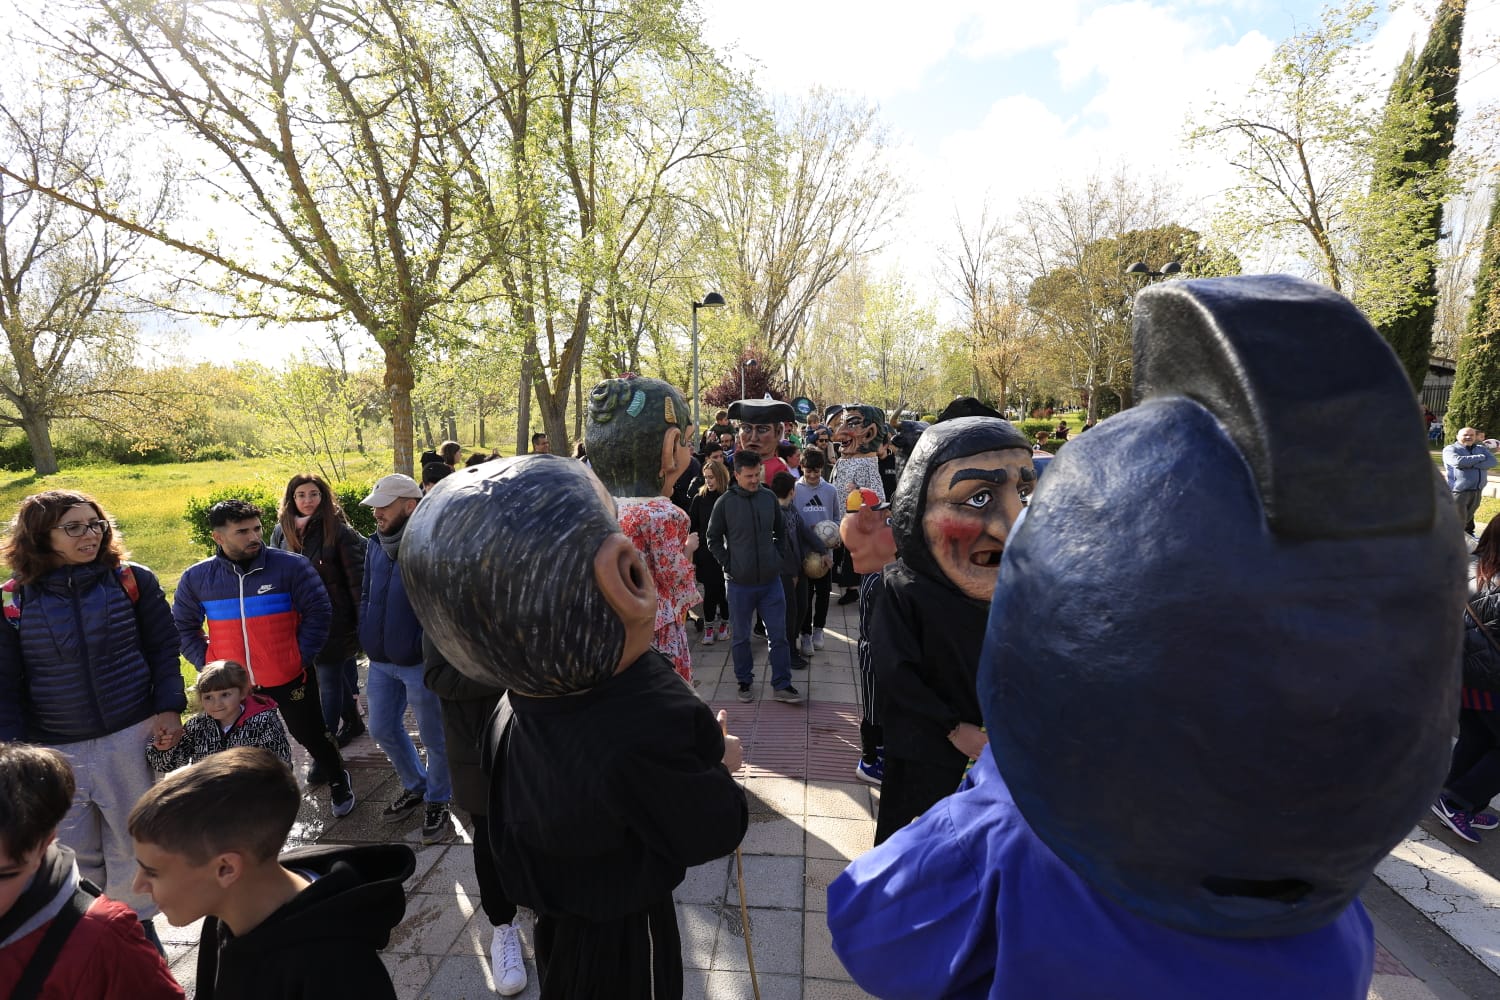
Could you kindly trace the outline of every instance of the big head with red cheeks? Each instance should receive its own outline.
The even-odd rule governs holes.
[[[993,597],[1006,540],[1035,479],[1028,441],[1006,421],[984,417],[972,417],[937,423],[923,432],[905,468],[892,504],[891,527],[900,558],[916,573],[943,581],[970,599],[987,602]]]

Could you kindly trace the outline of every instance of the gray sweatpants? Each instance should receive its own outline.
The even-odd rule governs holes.
[[[102,887],[107,895],[132,907],[143,920],[152,917],[159,911],[148,895],[139,895],[129,891],[137,869],[126,821],[136,801],[152,786],[155,776],[144,751],[152,733],[149,719],[104,737],[52,747],[67,757],[74,771],[77,786],[73,804],[59,828],[58,841],[75,851],[81,875]]]

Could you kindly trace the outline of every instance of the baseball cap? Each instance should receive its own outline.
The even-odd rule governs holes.
[[[361,501],[362,505],[373,507],[384,507],[401,498],[421,499],[423,495],[419,485],[409,476],[402,474],[392,474],[383,477],[376,482],[370,494]]]

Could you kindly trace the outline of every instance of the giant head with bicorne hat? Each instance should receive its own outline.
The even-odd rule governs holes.
[[[788,425],[795,421],[797,415],[790,404],[772,399],[753,400],[743,399],[730,403],[729,418],[738,422],[737,448],[750,450],[758,454],[765,460],[776,458],[777,448],[786,435]]]

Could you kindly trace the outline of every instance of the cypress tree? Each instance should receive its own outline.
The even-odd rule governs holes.
[[[1374,210],[1387,213],[1387,223],[1406,229],[1393,240],[1368,249],[1374,254],[1386,251],[1394,306],[1384,311],[1376,327],[1397,353],[1418,391],[1428,370],[1437,293],[1437,257],[1444,202],[1449,192],[1448,167],[1458,116],[1456,89],[1459,77],[1465,0],[1442,0],[1420,56],[1407,55],[1391,84],[1382,133],[1377,139],[1371,186]]]
[[[1491,434],[1500,433],[1500,191],[1497,191],[1491,210],[1464,333],[1459,343],[1456,373],[1448,410],[1444,422],[1448,440],[1459,427],[1471,426]]]

